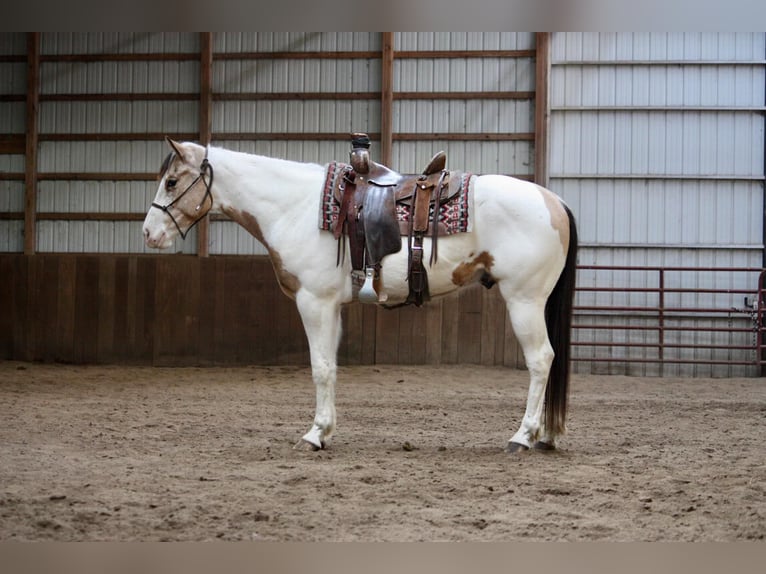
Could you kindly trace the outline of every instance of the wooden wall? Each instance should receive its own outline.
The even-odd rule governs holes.
[[[278,287],[269,260],[264,257],[219,256],[204,258],[193,256],[41,254],[0,254],[0,359],[78,363],[177,365],[309,364],[308,346],[295,305]],[[434,364],[467,363],[521,367],[523,362],[497,289],[488,290],[476,285],[450,298],[421,307],[386,310],[354,303],[344,309],[344,334],[339,353],[339,364]]]

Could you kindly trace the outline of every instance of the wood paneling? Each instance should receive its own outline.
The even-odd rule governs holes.
[[[0,315],[0,359],[52,361],[74,363],[147,364],[169,366],[271,364],[309,365],[309,348],[295,304],[279,289],[270,261],[264,257],[218,256],[203,258],[187,255],[0,254],[0,297],[8,311]],[[463,363],[521,366],[503,302],[496,289],[488,291],[477,285],[446,299],[428,303],[421,308],[408,307],[390,310],[355,303],[343,308],[343,333],[338,356],[339,364],[440,364]]]

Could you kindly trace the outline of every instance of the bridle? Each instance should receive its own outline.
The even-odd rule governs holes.
[[[205,156],[199,168],[199,175],[189,184],[185,190],[181,193],[167,205],[161,205],[153,201],[151,206],[164,212],[171,220],[176,227],[182,239],[185,239],[190,230],[207,215],[213,205],[213,199],[211,191],[214,175],[212,166],[208,160],[208,148],[206,147],[205,152]],[[188,226],[186,230],[182,230],[176,219],[171,212],[170,209],[188,193],[200,180],[205,184],[205,193],[202,199],[195,209],[198,213],[208,197],[210,198],[210,205],[207,210],[203,213]],[[207,172],[209,174],[207,181],[204,176]]]

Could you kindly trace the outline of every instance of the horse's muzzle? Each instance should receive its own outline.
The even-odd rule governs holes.
[[[169,242],[166,234],[164,230],[161,230],[157,233],[153,235],[147,226],[145,225],[143,229],[144,240],[147,247],[155,249],[161,249],[167,247]]]

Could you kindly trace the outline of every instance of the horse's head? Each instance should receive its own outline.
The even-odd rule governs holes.
[[[167,139],[172,151],[164,161],[159,175],[160,181],[157,193],[144,221],[143,232],[147,246],[161,249],[169,247],[177,234],[184,238],[190,229],[210,211],[214,202],[211,190],[213,179],[213,170],[207,159],[207,148],[193,143],[180,143]]]

